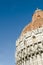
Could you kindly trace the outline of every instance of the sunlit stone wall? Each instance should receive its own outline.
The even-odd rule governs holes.
[[[16,55],[15,53],[16,57],[16,65],[43,65],[43,27],[41,27],[34,30],[30,31],[29,31],[22,36],[20,36],[18,40],[16,42]]]

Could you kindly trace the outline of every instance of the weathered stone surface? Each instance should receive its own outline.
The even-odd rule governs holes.
[[[20,36],[16,42],[16,51],[15,55],[16,59],[16,65],[43,65],[43,11],[38,9],[39,10],[36,10],[32,18],[32,22],[29,22],[31,23],[27,25],[23,30]]]

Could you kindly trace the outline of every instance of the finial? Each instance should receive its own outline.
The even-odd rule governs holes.
[[[34,11],[37,12],[42,10],[38,8]]]
[[[35,9],[38,10],[38,9],[39,8]]]

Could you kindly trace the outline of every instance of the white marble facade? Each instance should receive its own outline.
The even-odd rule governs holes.
[[[16,55],[15,53],[16,57],[16,65],[43,65],[43,27],[39,27],[41,28],[38,28],[34,30],[30,31],[26,33],[22,36],[21,34],[20,38],[16,41]]]

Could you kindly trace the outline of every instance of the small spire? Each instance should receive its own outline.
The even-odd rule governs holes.
[[[35,9],[38,10],[38,9],[39,8]]]
[[[42,10],[38,8],[34,11],[37,12]]]

